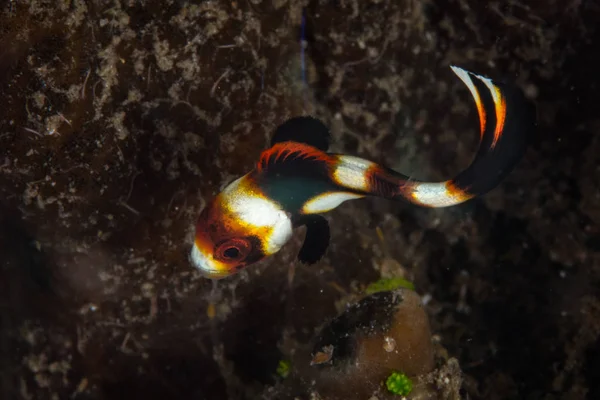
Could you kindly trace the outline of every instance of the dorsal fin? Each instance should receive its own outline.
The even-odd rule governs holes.
[[[319,149],[306,144],[290,141],[277,143],[267,150],[263,151],[257,164],[257,170],[260,172],[273,168],[277,166],[292,165],[298,162],[313,162],[327,164],[331,161],[331,156]]]
[[[291,141],[309,145],[323,151],[327,151],[330,143],[330,133],[328,128],[319,120],[310,116],[302,116],[289,119],[277,128],[271,141],[271,146],[280,143]]]

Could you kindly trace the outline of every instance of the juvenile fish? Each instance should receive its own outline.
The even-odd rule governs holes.
[[[254,169],[231,183],[209,203],[197,220],[195,240],[190,256],[191,261],[207,278],[220,279],[234,274],[239,270],[279,251],[291,237],[293,229],[303,225],[307,227],[305,239],[297,258],[303,263],[313,264],[323,257],[329,244],[330,234],[328,222],[321,214],[332,210],[345,201],[372,195],[393,200],[404,200],[420,206],[439,208],[456,205],[486,193],[498,185],[522,157],[535,124],[535,108],[525,98],[522,92],[516,88],[452,66],[452,70],[468,88],[474,100],[480,120],[480,144],[474,159],[470,165],[451,180],[440,182],[426,182],[415,180],[377,163],[349,155],[328,153],[330,134],[328,128],[319,120],[307,116],[292,118],[278,127],[271,141],[271,147],[263,151]]]

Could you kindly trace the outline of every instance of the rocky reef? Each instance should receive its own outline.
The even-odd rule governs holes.
[[[297,398],[301,394],[328,400],[355,399],[394,399],[398,394],[413,400],[459,399],[459,389],[461,385],[461,372],[455,359],[448,359],[443,349],[436,345],[431,333],[428,318],[418,294],[408,289],[399,289],[391,291],[383,291],[366,296],[350,306],[335,318],[325,324],[312,342],[314,348],[309,352],[305,349],[296,349],[291,364],[293,373],[278,387],[269,388],[266,398],[289,399]],[[397,393],[390,389],[393,378],[404,383],[404,390]]]

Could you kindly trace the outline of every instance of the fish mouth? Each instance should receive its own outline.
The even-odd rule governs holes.
[[[212,279],[220,279],[231,275],[227,268],[220,263],[216,261],[209,255],[202,251],[203,250],[195,242],[190,253],[190,261],[194,266],[204,277]]]

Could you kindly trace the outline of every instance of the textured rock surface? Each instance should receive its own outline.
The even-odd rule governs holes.
[[[385,381],[392,372],[399,371],[415,380],[431,373],[435,370],[434,357],[435,350],[428,319],[423,307],[421,298],[412,290],[402,290],[378,292],[362,299],[323,327],[314,341],[312,362],[294,361],[294,365],[302,364],[309,366],[304,374],[303,386],[314,387],[314,391],[326,399],[346,399],[353,398],[368,399],[374,395],[378,397]],[[324,360],[322,354],[328,354]]]
[[[323,321],[336,314],[368,284],[383,275],[405,273],[426,298],[432,329],[465,372],[462,391],[472,399],[546,398],[553,399],[599,398],[600,272],[600,193],[598,88],[600,8],[595,1],[555,0],[540,2],[457,0],[293,1],[289,0],[205,1],[6,1],[0,7],[0,124],[1,398],[14,398],[253,398],[271,384],[279,360],[310,339]],[[334,149],[378,160],[417,178],[443,179],[468,164],[476,146],[476,115],[467,92],[447,65],[456,64],[489,76],[514,81],[538,102],[539,132],[525,159],[506,181],[483,199],[453,209],[429,210],[374,199],[349,203],[329,214],[333,243],[325,260],[312,268],[296,268],[292,287],[287,284],[288,270],[303,237],[300,231],[281,254],[214,287],[193,271],[186,258],[196,216],[206,200],[231,179],[249,169],[275,126],[290,116],[312,111],[333,128]],[[307,91],[300,79],[299,25],[303,6],[307,14]]]

